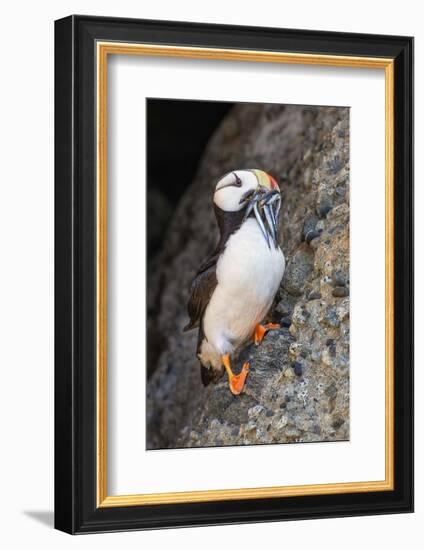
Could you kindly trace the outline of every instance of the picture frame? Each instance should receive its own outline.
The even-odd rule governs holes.
[[[55,22],[55,528],[73,534],[114,531],[411,512],[413,508],[413,38],[389,36],[125,19],[73,15]],[[321,67],[379,68],[385,73],[385,253],[386,307],[385,343],[385,480],[373,481],[225,489],[147,494],[109,495],[107,481],[107,203],[107,178],[108,58],[117,54],[124,56],[146,55],[152,57],[259,63],[275,63]]]

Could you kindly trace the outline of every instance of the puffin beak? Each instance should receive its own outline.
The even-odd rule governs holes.
[[[240,204],[246,204],[246,210],[243,221],[247,219],[253,211],[254,215],[269,248],[271,248],[271,242],[276,249],[278,246],[278,240],[279,216],[281,204],[281,196],[277,186],[271,189],[267,186],[259,185],[256,190],[247,192],[240,201]]]
[[[278,245],[277,241],[278,229],[275,214],[273,207],[280,199],[280,193],[276,191],[271,191],[266,195],[262,201],[263,203],[263,210],[267,224],[269,232],[273,242],[275,249]]]

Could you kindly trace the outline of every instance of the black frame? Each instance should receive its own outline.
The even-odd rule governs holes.
[[[381,514],[413,511],[413,38],[406,37],[310,31],[82,16],[71,16],[55,22],[55,375],[55,527],[72,534],[139,529]],[[100,40],[161,44],[393,58],[395,62],[395,412],[395,491],[164,505],[133,506],[114,508],[96,508],[96,251],[95,41]]]

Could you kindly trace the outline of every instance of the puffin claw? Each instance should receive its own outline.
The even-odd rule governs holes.
[[[233,395],[238,395],[243,391],[245,384],[246,379],[250,369],[250,366],[248,362],[244,362],[241,372],[237,375],[233,375],[233,376],[229,381],[230,390]]]
[[[231,369],[230,358],[229,354],[222,355],[222,362],[227,372],[228,376],[230,390],[233,395],[239,395],[243,390],[247,376],[249,372],[250,366],[248,362],[245,362],[239,374],[235,376]]]

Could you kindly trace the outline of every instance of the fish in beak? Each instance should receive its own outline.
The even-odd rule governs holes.
[[[252,170],[256,175],[258,182],[257,189],[248,191],[241,199],[240,204],[246,204],[246,210],[243,221],[247,219],[252,213],[256,219],[269,248],[271,248],[271,244],[276,248],[280,245],[278,244],[279,228],[279,217],[281,205],[281,195],[279,187],[273,177],[260,170]]]

